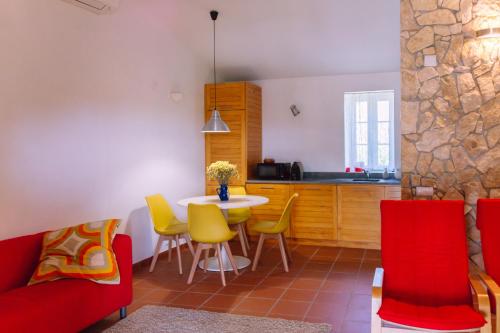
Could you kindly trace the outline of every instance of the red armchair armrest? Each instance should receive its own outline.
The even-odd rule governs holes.
[[[130,236],[123,234],[117,234],[114,239],[113,244],[113,248],[117,262],[120,273],[120,286],[122,295],[123,295],[125,304],[123,306],[131,305],[132,299],[132,242]]]

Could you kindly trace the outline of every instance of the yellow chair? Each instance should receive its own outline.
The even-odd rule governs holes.
[[[250,247],[246,233],[246,229],[245,222],[250,218],[251,214],[250,208],[247,207],[243,208],[228,209],[228,223],[231,229],[237,231],[240,241],[242,248],[243,253],[246,258],[248,255],[247,248],[249,251]],[[229,191],[230,195],[246,195],[245,187],[241,186],[230,186]]]
[[[146,201],[148,205],[155,232],[159,235],[149,272],[153,271],[158,258],[162,243],[166,240],[168,240],[168,261],[171,262],[171,258],[172,242],[175,240],[177,251],[179,269],[179,273],[183,275],[180,248],[180,237],[185,239],[192,254],[194,255],[194,250],[188,232],[188,224],[180,221],[176,218],[173,211],[167,202],[161,194],[154,194],[156,195],[147,196]]]
[[[218,260],[223,287],[226,285],[224,273],[224,267],[221,254],[221,243],[227,253],[230,262],[236,275],[239,275],[236,264],[233,257],[229,246],[228,241],[235,237],[236,232],[229,229],[226,219],[218,206],[213,204],[206,205],[188,204],[188,229],[192,239],[198,243],[187,284],[191,284],[201,255],[201,251],[205,250],[204,269],[206,271],[208,263],[208,257],[210,249],[215,249]]]
[[[291,256],[284,233],[289,228],[293,203],[299,195],[295,192],[290,198],[278,222],[264,221],[259,222],[252,226],[252,230],[260,234],[259,240],[253,264],[252,271],[255,271],[261,254],[264,241],[267,238],[277,239],[279,244],[281,254],[285,271],[288,272],[288,259],[291,263]]]

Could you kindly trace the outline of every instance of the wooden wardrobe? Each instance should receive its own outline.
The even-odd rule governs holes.
[[[217,84],[217,109],[220,113],[222,118],[232,131],[228,133],[205,133],[205,167],[218,160],[224,160],[237,165],[240,178],[231,180],[230,185],[238,185],[245,186],[247,180],[253,176],[256,164],[262,161],[262,96],[260,87],[250,82],[232,82]],[[215,88],[214,84],[205,84],[205,122],[209,119],[214,108]],[[217,181],[211,181],[206,178],[206,194],[215,194],[215,190],[218,186]]]

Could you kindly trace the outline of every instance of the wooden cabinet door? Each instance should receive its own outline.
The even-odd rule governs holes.
[[[293,186],[291,193],[295,192],[299,194],[293,209],[292,222],[292,236],[297,239],[328,240],[332,241],[337,239],[337,199],[336,186],[332,185],[306,184],[298,184]]]
[[[344,241],[362,242],[380,245],[380,230],[381,226],[380,209],[380,201],[384,199],[385,191],[384,186],[366,185],[349,185],[347,186],[338,186],[338,205],[339,213],[338,224],[339,240]]]
[[[264,183],[256,184],[252,183],[246,185],[247,194],[258,195],[266,197],[270,200],[267,204],[250,208],[253,214],[247,223],[249,230],[252,225],[259,221],[278,221],[290,196],[290,192],[289,191],[290,185],[286,184],[268,184]],[[286,235],[290,235],[290,231],[287,231]],[[256,233],[250,232],[253,236]]]
[[[246,108],[246,82],[232,82],[230,83],[221,83],[217,84],[217,110],[221,111],[230,110],[242,110]],[[214,108],[215,94],[215,86],[212,84],[206,84],[205,87],[205,110],[210,110],[210,111]]]
[[[245,144],[245,131],[244,120],[245,118],[244,111],[220,111],[221,115],[223,119],[232,131],[228,133],[215,133],[205,134],[205,140],[206,168],[212,163],[220,160],[229,162],[237,166],[240,177],[231,179],[230,185],[237,185],[244,186],[247,177],[246,173]],[[206,181],[207,192],[209,187],[218,186],[217,182],[207,178]],[[211,111],[206,111],[206,120],[210,117]]]
[[[398,184],[398,186],[386,186],[385,189],[385,199],[388,200],[401,200],[401,188]]]

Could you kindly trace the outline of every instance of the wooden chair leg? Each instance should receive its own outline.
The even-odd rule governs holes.
[[[263,245],[265,235],[263,234],[265,233],[260,233],[260,235],[255,255],[254,260],[252,267],[252,271],[255,271],[260,257]]]
[[[160,234],[157,242],[152,260],[150,267],[149,272],[153,272],[155,266],[160,252],[161,246],[163,242],[163,236],[161,235]]]
[[[282,258],[283,263],[285,272],[289,272],[288,265],[288,263],[286,251],[284,245],[283,238],[281,234],[279,234],[277,235],[280,251]]]
[[[292,263],[292,259],[290,250],[288,244],[288,240],[287,242],[286,237],[284,233],[281,233],[281,237],[283,241],[283,242],[286,252],[288,259],[289,262]]]
[[[168,261],[170,264],[171,260],[171,254],[173,237],[169,237],[168,242]]]
[[[209,254],[210,248],[207,248],[204,252],[204,270],[205,274],[207,272],[208,264]]]
[[[233,256],[229,245],[228,242],[223,242],[225,243],[222,243],[224,247],[225,248],[227,253],[232,267],[236,275],[239,275],[239,272],[235,261]]]
[[[177,255],[178,259],[179,273],[180,274],[182,275],[183,273],[182,269],[181,252],[179,239],[179,235],[176,235],[175,237],[176,243]]]
[[[224,268],[221,255],[221,250],[220,243],[217,243],[216,246],[216,252],[219,265],[221,278],[222,282],[222,284],[225,288],[226,284],[224,270]]]
[[[196,250],[191,269],[188,279],[187,283],[190,284],[191,284],[194,277],[195,272],[200,258],[201,252],[203,248],[203,244],[201,243],[199,243]]]
[[[248,250],[250,250],[250,246],[247,233],[246,230],[246,223],[243,223],[242,226],[242,228],[244,236],[246,246]]]
[[[237,230],[243,253],[244,256],[247,257],[249,257],[248,256],[245,239],[244,237],[242,224],[241,223],[237,225]]]
[[[189,235],[190,234],[183,234],[184,239],[185,239],[191,253],[194,258],[195,253],[194,248],[192,244],[191,239]]]

